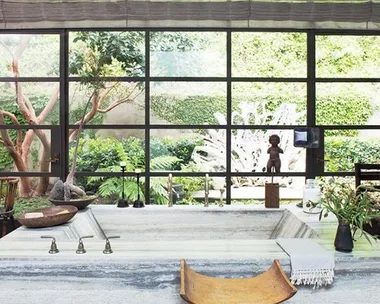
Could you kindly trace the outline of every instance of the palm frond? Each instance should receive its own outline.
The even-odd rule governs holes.
[[[152,170],[166,170],[170,169],[173,165],[181,161],[182,160],[174,156],[160,156],[152,159],[150,164]]]

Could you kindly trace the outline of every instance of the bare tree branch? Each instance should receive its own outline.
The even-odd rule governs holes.
[[[38,124],[42,124],[46,118],[50,113],[54,107],[59,96],[59,85],[57,85],[57,86],[54,90],[50,98],[45,107],[41,112],[37,118],[37,122]]]
[[[92,105],[91,109],[83,118],[83,119],[75,123],[75,124],[80,126],[81,124],[83,125],[87,123],[89,121],[96,115],[98,107],[99,93],[97,89],[93,94],[91,100],[92,98]],[[69,142],[70,142],[75,138],[79,131],[79,129],[74,129],[69,132]]]
[[[130,99],[130,98],[138,87],[138,84],[135,84],[133,88],[129,93],[129,94],[121,99],[118,100],[113,102],[113,103],[106,108],[104,109],[100,109],[99,107],[98,112],[101,113],[106,113],[110,111],[119,105],[128,102],[133,102],[136,97],[140,95],[143,91],[144,90],[140,90],[140,92],[136,94],[136,96],[132,99]]]
[[[132,102],[134,101],[130,99],[123,99],[125,98],[121,99],[117,101],[116,101],[107,107],[108,108],[102,109],[98,109],[97,111],[98,113],[102,113],[102,114],[106,113],[110,111],[121,104],[125,103],[129,101],[133,101]]]
[[[22,150],[22,131],[19,129],[17,129],[16,131],[17,135],[16,148],[17,152],[18,150],[21,154]],[[14,125],[20,125],[19,121],[18,120],[15,115],[7,111],[2,110],[2,112],[4,116],[8,116],[10,118]]]
[[[1,129],[0,131],[5,148],[8,150],[11,155],[16,155],[17,153],[16,149],[13,142],[10,138],[7,130],[5,129]],[[4,111],[0,109],[0,125],[5,125],[4,112]]]

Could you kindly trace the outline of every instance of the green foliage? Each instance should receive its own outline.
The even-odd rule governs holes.
[[[151,50],[154,51],[168,52],[173,51],[185,52],[197,50],[204,46],[207,42],[199,36],[199,33],[181,32],[152,32],[150,37],[151,39]]]
[[[98,139],[80,139],[78,151],[77,166],[78,171],[82,171],[93,172],[100,168],[108,167],[117,164],[122,160],[124,153],[123,147],[119,141],[115,138],[108,137],[104,139],[96,138]],[[73,148],[70,148],[70,156],[72,159]]]
[[[167,147],[170,154],[176,157],[181,160],[181,164],[180,162],[176,163],[172,169],[173,170],[181,170],[181,166],[185,166],[189,164],[190,163],[192,154],[195,147],[198,146],[203,145],[203,141],[201,138],[197,137],[192,137],[194,138],[187,138],[176,140],[172,140],[164,139],[164,142]]]
[[[101,184],[97,193],[103,197],[121,197],[122,189],[122,178],[116,177],[109,178],[105,177],[91,177],[87,180],[89,184]],[[166,187],[166,179],[162,178],[155,178],[150,180],[150,196],[153,202],[157,204],[162,204],[167,203],[168,199]],[[145,201],[145,177],[140,177],[140,183],[137,189],[135,178],[129,177],[125,177],[124,182],[125,198],[132,202],[136,200],[138,196],[138,188],[140,192],[140,198]],[[171,166],[179,160],[175,157],[169,156],[160,156],[162,157],[157,157],[151,160],[151,166],[152,170],[165,169]],[[110,166],[110,167],[98,169],[96,172],[120,172],[120,167],[116,166]],[[127,171],[131,171],[130,169],[133,165],[125,155],[122,159],[126,161],[127,167]]]
[[[0,168],[5,169],[9,167],[13,164],[13,161],[8,152],[6,148],[1,146],[0,147]],[[1,139],[1,135],[0,137]],[[2,171],[1,169],[0,171]]]
[[[380,147],[376,140],[364,141],[357,138],[347,137],[325,137],[325,159],[330,160],[325,163],[325,170],[330,172],[339,171],[354,171],[354,163],[379,163]]]
[[[164,141],[159,138],[151,138],[150,145],[150,158],[154,158],[166,155],[170,155],[170,153],[167,146],[165,145]]]
[[[153,158],[150,161],[151,170],[170,170],[173,166],[175,164],[181,161],[181,160],[174,156],[161,156]]]
[[[69,71],[73,74],[83,76],[90,78],[95,77],[107,76],[111,73],[121,69],[129,76],[140,76],[144,75],[145,65],[145,58],[142,45],[144,41],[144,33],[131,31],[127,32],[109,32],[98,31],[94,32],[77,32],[74,40],[75,48],[71,49]]]
[[[95,139],[80,139],[78,150],[76,170],[80,172],[94,172],[100,168],[115,166],[120,170],[119,164],[122,159],[123,161],[124,153],[123,148],[120,142],[115,138],[108,138],[102,139],[99,138]],[[96,192],[99,185],[94,183],[86,185],[86,177],[77,177],[75,182],[79,185],[86,186],[86,190],[88,190]],[[70,150],[70,159],[72,159],[75,147],[75,144]]]
[[[96,31],[92,32],[77,32],[73,41],[75,47],[71,49],[69,70],[71,74],[83,76],[90,78],[113,75],[111,76],[122,76],[121,71],[128,76],[144,76],[145,72],[145,51],[144,47],[145,41],[145,33],[137,31],[119,32]],[[157,32],[151,34],[151,42],[152,50],[161,51],[170,51],[174,50],[187,51],[195,48],[195,38],[187,33],[171,32]]]
[[[121,143],[123,147],[124,153],[125,153],[132,164],[134,168],[140,168],[144,167],[145,161],[145,152],[144,141],[141,139],[133,137],[129,137],[124,139],[123,139]]]
[[[214,114],[216,111],[226,115],[226,96],[185,96],[187,97],[164,94],[160,95],[152,96],[151,101],[151,109],[157,116],[164,119],[173,124],[187,124],[191,125],[198,124],[217,124]]]
[[[178,176],[180,177],[174,177],[173,182],[176,184],[181,184],[183,188],[185,197],[184,196],[183,202],[186,204],[192,204],[196,203],[196,201],[193,197],[192,195],[195,191],[204,190],[205,184],[205,177],[182,177]],[[191,162],[190,163],[184,166],[182,166],[182,168],[181,172],[197,172],[201,171],[199,167],[195,164],[195,163]]]
[[[194,137],[192,138],[185,138],[177,140],[167,138],[163,139],[156,138],[151,140],[150,153],[151,158],[162,156],[173,156],[180,160],[176,163],[173,163],[173,167],[166,169],[171,170],[180,170],[182,166],[186,165],[190,162],[192,153],[195,147],[200,145],[204,142],[198,137]]]
[[[320,125],[362,125],[366,123],[369,117],[374,113],[368,99],[357,93],[350,92],[346,94],[337,96],[332,94],[319,98],[316,105],[317,115],[317,124]],[[325,132],[327,136],[341,135],[342,136],[355,136],[358,132],[355,130],[329,130]]]
[[[217,111],[225,116],[226,116],[226,100],[225,96],[185,96],[162,94],[160,95],[151,96],[151,109],[157,116],[173,124],[193,125],[200,124],[219,124],[214,115]],[[284,95],[278,96],[270,92],[261,92],[265,89],[261,89],[260,96],[247,96],[243,94],[236,93],[232,106],[232,110],[240,112],[238,105],[241,102],[260,102],[265,99],[266,105],[266,110],[272,112],[279,107],[280,104],[285,103],[295,104],[298,112],[305,111],[305,100],[300,100],[297,96],[291,95]],[[272,118],[268,115],[268,121]],[[236,121],[233,123],[242,123],[237,121]]]
[[[380,65],[380,56],[379,37],[375,35],[373,36],[362,36],[358,35],[353,36],[335,35],[331,36],[327,35],[316,35],[317,49],[317,59],[316,64],[319,77],[348,77],[373,77],[377,74],[378,68]]]
[[[333,178],[324,183],[323,188],[324,189],[321,200],[318,202],[322,205],[322,210],[320,213],[320,221],[323,217],[327,217],[329,213],[333,213],[341,224],[349,224],[354,233],[359,230],[367,239],[370,243],[369,235],[363,230],[363,225],[369,223],[374,218],[379,218],[380,216],[379,210],[374,213],[373,203],[368,194],[368,190],[373,191],[379,191],[372,187],[367,187],[362,191],[354,187],[352,183],[342,178]],[[362,185],[360,189],[363,189]]]
[[[21,214],[25,212],[34,211],[42,208],[55,206],[52,203],[47,200],[47,198],[43,197],[35,197],[31,198],[17,198],[14,206],[15,212],[15,218],[18,218]]]
[[[233,55],[233,68],[234,76],[251,76],[272,77],[299,76],[306,76],[306,34],[302,33],[233,33],[232,45]]]

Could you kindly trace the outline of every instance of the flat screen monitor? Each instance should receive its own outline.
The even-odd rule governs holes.
[[[294,131],[294,147],[313,148],[318,148],[319,146],[320,133],[319,128],[301,127],[299,128],[295,128]]]

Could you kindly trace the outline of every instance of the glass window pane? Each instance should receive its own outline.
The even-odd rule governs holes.
[[[59,43],[59,35],[43,34],[44,35],[30,34],[4,34],[0,36],[0,77],[55,77],[59,76],[59,54],[60,50]]]
[[[120,161],[126,162],[126,173],[133,173],[137,168],[144,172],[145,160],[145,151],[144,130],[132,129],[83,129],[80,135],[80,142],[78,150],[77,165],[76,172],[120,172]],[[70,149],[69,154],[71,166],[72,159],[76,142],[77,130],[69,129],[69,135]]]
[[[306,77],[307,73],[306,56],[306,33],[262,33],[236,32],[232,34],[232,77]]]
[[[284,152],[279,154],[280,160],[280,168],[281,172],[305,172],[305,149],[297,148],[294,147],[293,139],[293,130],[273,130],[251,129],[232,129],[231,164],[231,168],[232,172],[267,172],[267,166],[269,158],[268,149],[272,146],[269,142],[269,137],[275,134],[279,136],[280,140],[278,145]],[[252,177],[249,183],[261,185],[263,184],[263,179]]]
[[[205,77],[209,76],[218,77],[226,76],[226,32],[152,32],[150,46],[151,54],[151,76],[183,76],[192,76]]]
[[[316,77],[379,77],[380,61],[380,36],[336,36],[324,36],[318,35],[316,38]]]
[[[376,83],[317,83],[316,88],[316,121],[318,125],[356,125],[379,124],[380,120],[378,114],[380,103],[380,101],[378,97],[380,92],[380,84]]]
[[[379,143],[380,135],[380,130],[360,130],[354,129],[352,130],[326,130],[324,139],[325,145],[325,154],[324,159],[327,160],[325,163],[325,172],[354,171],[354,163],[379,163],[380,147]]]
[[[12,113],[17,120],[17,124],[8,117],[4,120],[8,124],[16,124],[25,125],[29,124],[30,117],[36,125],[54,125],[59,124],[59,110],[60,106],[59,95],[59,83],[31,82],[17,82],[18,92],[22,92],[23,99],[17,100],[16,83],[6,82],[4,83],[0,83],[0,109]]]
[[[151,115],[150,119],[152,124],[182,124],[186,125],[207,124],[226,124],[226,122],[217,118],[221,115],[226,117],[226,83],[194,82],[153,82],[150,89],[151,97],[150,105],[151,107]]]
[[[104,82],[103,87],[95,91],[77,82],[72,82],[69,89],[70,91],[70,124],[77,124],[81,119],[87,103],[90,97],[92,100],[87,109],[86,124],[144,124],[145,120],[145,90],[143,82]]]
[[[69,76],[95,77],[102,76],[102,77],[111,76],[141,76],[145,75],[145,33],[136,31],[121,32],[105,31],[91,31],[87,32],[70,32],[69,57]]]
[[[306,123],[306,84],[302,83],[233,83],[232,90],[232,124],[237,125],[301,125]]]
[[[164,129],[151,130],[150,151],[150,157],[151,161],[150,168],[153,171],[189,170],[195,172],[205,171],[206,172],[225,172],[226,168],[226,131],[220,129],[198,130]]]
[[[47,173],[51,172],[51,166],[49,160],[51,157],[51,130],[33,129],[24,129],[20,130],[4,129],[0,129],[0,172],[18,171],[19,172],[43,172]],[[11,155],[10,151],[12,151],[13,157]],[[2,118],[0,115],[0,123]]]

